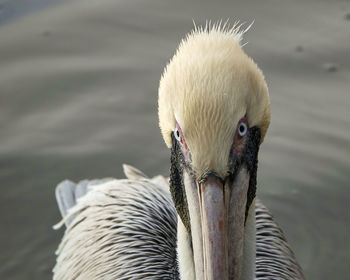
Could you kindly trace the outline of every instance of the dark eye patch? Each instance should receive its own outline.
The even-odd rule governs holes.
[[[185,160],[178,142],[175,137],[174,132],[172,132],[171,135],[172,142],[171,155],[170,181],[170,190],[172,197],[176,210],[180,217],[184,225],[190,236],[191,236],[191,232],[190,219],[185,189],[183,178],[183,171]]]

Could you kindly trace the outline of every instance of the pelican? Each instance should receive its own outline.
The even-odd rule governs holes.
[[[57,250],[57,261],[53,270],[54,280],[89,279],[160,279],[203,280],[304,279],[302,271],[282,232],[267,209],[256,197],[258,156],[259,148],[265,137],[270,121],[270,105],[268,89],[261,70],[243,51],[241,42],[244,31],[237,25],[230,28],[217,24],[203,28],[196,28],[183,39],[175,54],[166,67],[160,80],[158,105],[159,125],[164,140],[170,151],[170,179],[160,176],[150,178],[135,168],[124,164],[124,169],[127,179],[107,179],[74,183],[66,180],[56,187],[56,198],[64,219],[57,226],[66,225],[64,236]]]

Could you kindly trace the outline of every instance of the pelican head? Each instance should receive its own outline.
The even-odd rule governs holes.
[[[178,227],[178,252],[181,279],[254,279],[255,246],[255,226],[254,203],[256,188],[257,159],[259,147],[263,140],[270,122],[270,106],[268,90],[262,73],[255,63],[245,54],[240,44],[242,34],[236,26],[231,29],[214,25],[213,27],[197,28],[182,41],[175,54],[165,69],[160,81],[159,92],[159,121],[162,134],[167,145],[171,150],[171,166],[170,187],[174,203],[179,216]]]

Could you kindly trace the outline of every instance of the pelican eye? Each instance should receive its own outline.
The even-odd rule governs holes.
[[[238,130],[239,135],[242,137],[247,133],[247,127],[246,123],[242,122],[240,122]]]
[[[179,130],[177,126],[176,127],[174,131],[174,135],[176,140],[180,142],[181,142],[181,135]]]

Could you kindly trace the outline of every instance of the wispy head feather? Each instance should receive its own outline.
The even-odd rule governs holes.
[[[208,34],[213,32],[218,33],[219,33],[231,36],[232,38],[240,43],[242,42],[243,36],[252,26],[254,24],[254,20],[247,26],[245,28],[246,22],[235,21],[233,24],[230,24],[230,19],[229,18],[224,21],[222,19],[218,21],[212,22],[211,20],[207,20],[205,21],[205,25],[197,25],[194,19],[192,20],[193,22],[194,27],[192,31],[187,35],[186,40],[189,36],[193,36],[195,34],[199,34],[203,33]]]

